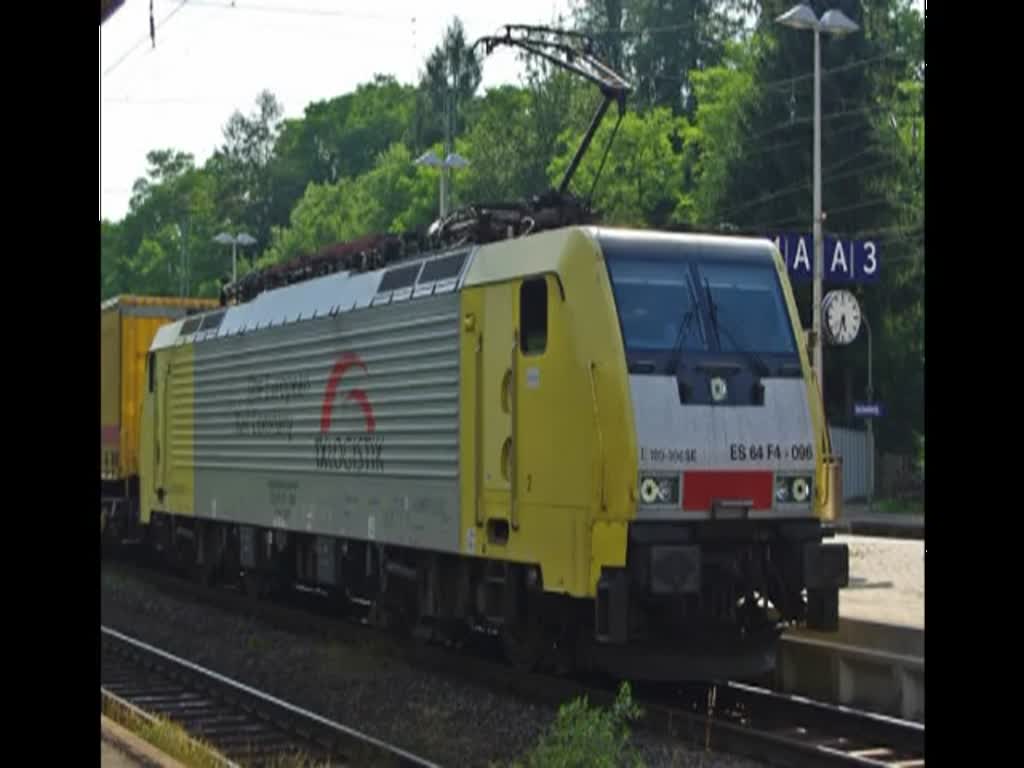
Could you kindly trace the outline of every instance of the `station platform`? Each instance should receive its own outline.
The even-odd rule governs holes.
[[[840,618],[924,629],[924,544],[923,540],[847,535],[840,535],[834,540],[848,544],[849,550],[849,586],[840,591]]]
[[[183,764],[169,757],[147,742],[107,717],[101,715],[101,768],[186,768]]]
[[[840,535],[835,538],[849,547],[849,586],[840,591],[839,631],[827,633],[802,630],[786,633],[781,642],[775,684],[780,690],[908,719],[924,723],[924,542],[917,539]]]

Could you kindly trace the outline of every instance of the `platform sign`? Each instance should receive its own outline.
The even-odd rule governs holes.
[[[884,414],[884,408],[882,403],[854,403],[854,416],[861,418],[881,418]]]
[[[824,243],[824,280],[830,282],[863,283],[876,281],[879,275],[880,259],[880,248],[876,240],[854,240],[826,236]],[[769,236],[779,249],[785,261],[790,278],[794,281],[810,281],[813,277],[813,235],[808,233],[777,233]]]

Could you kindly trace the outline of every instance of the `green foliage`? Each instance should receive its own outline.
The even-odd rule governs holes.
[[[269,235],[274,207],[275,191],[271,169],[283,107],[269,91],[262,91],[257,98],[256,109],[247,117],[236,111],[230,118],[224,129],[224,143],[214,154],[209,163],[216,180],[216,201],[224,219],[245,230],[259,242],[265,243]]]
[[[594,185],[610,137],[615,129],[615,119],[603,121],[591,144],[592,149],[584,158],[573,177],[572,190],[586,198],[595,189],[594,204],[603,212],[603,219],[609,224],[640,227],[666,225],[676,210],[684,207],[682,137],[686,130],[686,119],[674,117],[668,108],[656,108],[642,115],[628,111],[619,126],[596,189]],[[574,129],[566,129],[561,138],[562,150],[549,165],[549,180],[557,185],[570,163],[579,142],[579,135]]]
[[[756,94],[756,84],[752,65],[751,46],[730,45],[722,65],[692,73],[691,80],[698,105],[693,124],[685,133],[687,158],[693,184],[691,217],[696,226],[717,229],[716,213],[729,205],[728,187],[733,168],[747,147],[743,133],[744,116]]]
[[[642,716],[642,711],[633,701],[628,683],[623,683],[611,708],[605,709],[590,706],[586,698],[579,698],[560,708],[555,722],[532,751],[526,756],[525,761],[519,768],[618,768],[622,766],[642,766],[643,762],[630,742],[629,724]]]
[[[416,105],[416,89],[401,85],[391,76],[377,75],[372,82],[360,85],[354,92],[325,101],[314,102],[307,106],[303,119],[285,121],[277,140],[272,170],[276,185],[287,190],[285,197],[290,199],[288,212],[310,182],[333,183],[344,177],[355,177],[371,169],[378,155],[396,142],[408,143],[412,118]]]
[[[465,37],[465,31],[461,20],[456,17],[445,31],[443,40],[428,56],[420,84],[420,90],[424,96],[419,103],[422,118],[429,127],[436,126],[441,129],[440,139],[444,134],[446,115],[453,133],[460,132],[466,126],[462,111],[470,102],[481,82],[481,67],[480,52],[469,49],[471,44]]]
[[[750,13],[750,2],[734,0],[581,0],[573,11],[577,24],[597,38],[610,64],[634,85],[634,104],[643,109],[651,107],[667,107],[675,114],[683,113],[692,118],[699,103],[692,85],[693,74],[719,63],[726,43],[737,35],[743,26],[743,14]]]
[[[256,264],[260,267],[289,259],[300,254],[310,254],[327,245],[355,238],[372,232],[401,232],[428,224],[436,212],[438,183],[436,173],[425,167],[415,166],[409,148],[397,142],[378,156],[372,170],[353,179],[344,178],[333,184],[310,184],[292,211],[289,226],[273,229],[271,245]]]
[[[103,696],[101,702],[101,713],[173,759],[195,768],[223,768],[230,763],[207,743],[194,738],[179,726],[166,719],[157,717],[148,719],[139,715],[136,710],[123,706],[119,701]]]

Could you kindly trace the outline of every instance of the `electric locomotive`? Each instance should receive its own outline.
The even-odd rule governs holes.
[[[763,239],[636,231],[598,226],[589,205],[568,194],[569,182],[609,105],[618,100],[620,121],[627,85],[574,36],[569,44],[533,27],[511,27],[485,45],[514,44],[596,82],[605,97],[558,189],[525,202],[468,206],[438,220],[425,235],[368,237],[248,275],[225,290],[226,306],[160,328],[148,355],[140,443],[141,519],[152,547],[205,579],[240,580],[254,595],[300,587],[318,589],[346,608],[369,605],[371,620],[455,644],[481,630],[499,635],[511,662],[521,667],[595,667],[633,679],[702,680],[760,675],[773,667],[778,636],[789,625],[833,630],[838,624],[838,593],[848,580],[847,547],[827,541],[839,501],[824,414],[783,262],[772,243]]]
[[[779,629],[791,622],[834,628],[848,560],[845,545],[824,544],[828,441],[781,258],[769,241],[573,227],[421,256],[365,272],[344,271],[261,293],[251,301],[161,327],[150,352],[141,441],[143,516],[158,546],[208,574],[241,575],[255,593],[300,584],[373,604],[381,616],[447,640],[481,625],[500,632],[509,655],[517,664],[595,665],[627,676],[684,679],[759,674],[772,666]]]

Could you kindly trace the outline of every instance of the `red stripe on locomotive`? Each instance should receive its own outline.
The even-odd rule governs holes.
[[[683,509],[689,511],[698,511],[710,509],[714,500],[725,501],[751,500],[755,509],[768,509],[772,508],[773,474],[769,471],[726,471],[705,470],[683,472]]]

